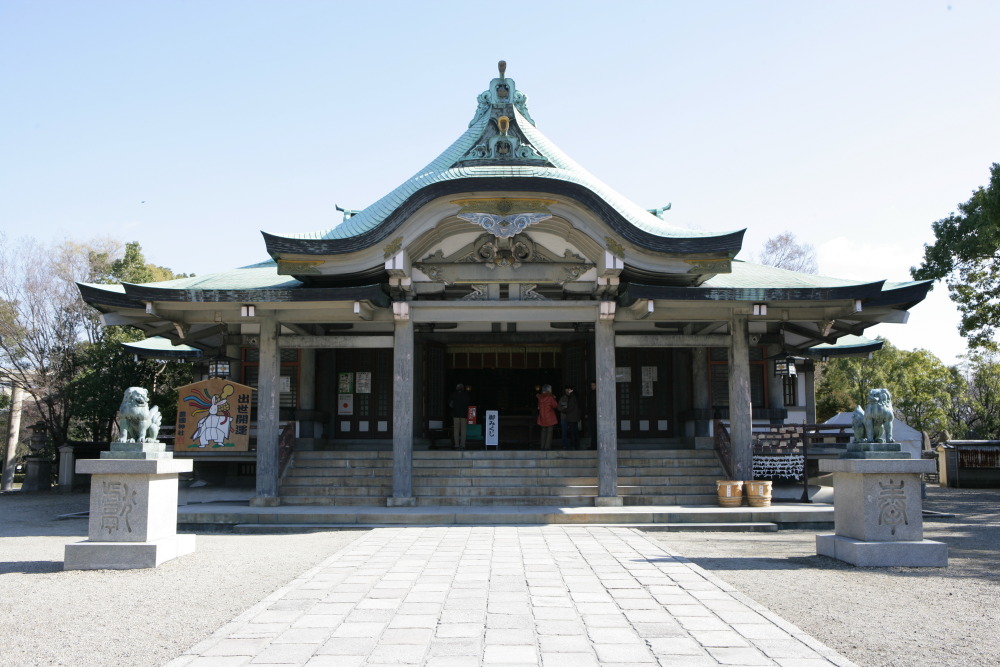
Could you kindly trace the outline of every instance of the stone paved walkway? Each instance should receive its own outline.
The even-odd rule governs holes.
[[[379,528],[284,587],[169,664],[173,667],[256,665],[362,666],[393,665],[456,666],[528,665],[584,667],[595,665],[763,665],[800,666],[853,664],[687,560],[667,552],[640,531],[622,527],[544,526],[536,527],[429,527]]]

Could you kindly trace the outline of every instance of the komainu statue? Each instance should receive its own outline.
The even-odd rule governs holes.
[[[161,425],[161,416],[158,408],[154,406],[150,408],[148,391],[140,387],[131,387],[126,390],[119,410],[120,428],[120,442],[156,442]]]
[[[858,443],[862,443],[866,442],[865,412],[859,404],[855,409],[851,416],[852,426],[854,438],[854,442]]]
[[[886,389],[870,389],[867,407],[864,415],[864,419],[867,442],[878,443],[886,443],[893,442],[893,423],[894,415],[890,392]]]

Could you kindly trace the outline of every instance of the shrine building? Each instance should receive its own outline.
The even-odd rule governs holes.
[[[406,181],[363,210],[343,210],[343,220],[328,229],[291,234],[263,233],[267,261],[209,275],[147,284],[79,285],[85,300],[103,313],[104,323],[131,325],[170,344],[159,355],[233,359],[231,379],[255,388],[250,427],[257,447],[241,455],[200,449],[189,454],[205,460],[218,456],[255,464],[257,505],[282,503],[279,457],[282,429],[295,452],[367,449],[391,455],[391,489],[376,501],[401,506],[415,504],[413,452],[448,441],[449,395],[458,383],[467,386],[480,423],[488,410],[497,413],[499,447],[458,452],[454,455],[503,457],[506,452],[538,447],[534,397],[540,385],[573,386],[581,397],[596,379],[597,451],[583,461],[597,478],[596,505],[619,505],[618,456],[630,448],[696,449],[712,434],[714,418],[728,421],[736,479],[748,479],[752,424],[816,422],[811,357],[875,349],[880,345],[858,337],[867,327],[886,322],[905,323],[910,308],[925,298],[930,282],[868,282],[803,274],[738,260],[745,230],[710,233],[671,226],[668,213],[632,203],[567,156],[535,126],[525,95],[500,65],[499,75],[478,95],[472,119],[453,144]],[[799,360],[799,374],[776,374],[790,358]]]

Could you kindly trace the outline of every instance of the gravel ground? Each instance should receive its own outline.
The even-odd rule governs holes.
[[[784,531],[773,533],[648,533],[672,552],[684,556],[858,664],[865,666],[962,665],[1000,665],[1000,513],[1000,490],[966,490],[929,487],[925,510],[956,514],[955,519],[925,518],[925,538],[946,543],[950,549],[948,568],[858,568],[815,553],[815,531]]]
[[[153,569],[121,571],[62,571],[64,545],[87,537],[85,519],[56,520],[57,515],[87,510],[87,495],[0,494],[0,662],[6,667],[34,665],[161,665],[213,633],[220,626],[365,533],[357,531],[272,536],[199,534],[196,552]],[[1000,636],[997,632],[1000,594],[1000,492],[929,488],[926,509],[957,514],[956,518],[927,520],[924,536],[949,544],[950,566],[944,569],[857,568],[815,554],[814,531],[787,531],[776,533],[648,533],[671,551],[685,556],[860,665],[994,665],[1000,663]]]
[[[155,569],[111,571],[63,571],[64,545],[87,538],[86,519],[53,520],[61,514],[88,510],[87,494],[7,494],[0,495],[0,663],[5,667],[56,665],[89,666],[96,665],[151,666],[164,664],[282,586],[363,535],[364,531],[327,532],[301,535],[244,535],[198,534],[195,553],[167,562]]]

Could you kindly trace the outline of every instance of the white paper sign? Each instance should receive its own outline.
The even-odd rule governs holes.
[[[356,372],[356,378],[355,391],[359,394],[371,394],[371,372]]]
[[[485,413],[485,446],[493,446],[498,447],[499,420],[498,415],[498,411],[494,410],[487,410]]]
[[[345,416],[349,416],[353,415],[354,394],[338,394],[338,415]]]

